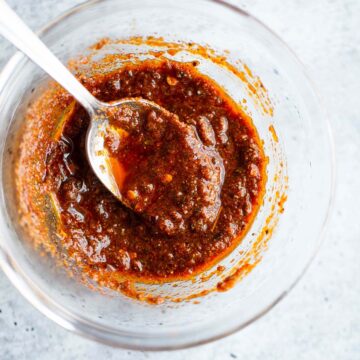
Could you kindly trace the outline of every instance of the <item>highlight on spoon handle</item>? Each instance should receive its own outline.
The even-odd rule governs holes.
[[[100,107],[100,103],[72,74],[32,31],[18,16],[9,6],[4,0],[0,0],[0,34],[6,38],[38,65],[55,80],[77,99],[88,112],[92,114],[96,109]]]

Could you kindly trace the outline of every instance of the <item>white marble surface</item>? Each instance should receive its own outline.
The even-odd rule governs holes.
[[[324,100],[334,131],[337,150],[338,182],[334,212],[321,251],[304,277],[289,296],[264,317],[243,331],[218,342],[192,349],[168,353],[145,353],[114,349],[79,337],[64,330],[43,316],[27,302],[0,271],[0,358],[8,360],[17,359],[148,359],[208,359],[270,359],[353,360],[360,359],[360,226],[358,201],[360,201],[360,20],[360,0],[234,0],[277,32],[295,51],[306,65]],[[33,28],[37,28],[66,9],[82,1],[76,0],[10,0],[8,1]],[[0,38],[0,69],[14,49]]]

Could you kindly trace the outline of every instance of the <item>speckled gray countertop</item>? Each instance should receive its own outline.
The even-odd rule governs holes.
[[[265,316],[241,332],[217,342],[192,349],[168,353],[144,353],[115,349],[86,340],[64,330],[33,308],[18,292],[0,271],[0,359],[12,360],[29,359],[45,360],[50,359],[160,359],[207,359],[266,359],[355,360],[360,359],[360,121],[360,0],[233,0],[238,4],[263,21],[282,37],[298,55],[305,64],[323,99],[334,131],[337,157],[338,181],[335,206],[326,237],[320,252],[306,274],[290,295]],[[38,28],[65,10],[83,1],[77,0],[8,0],[12,7],[34,28]],[[0,69],[14,50],[8,43],[0,38]]]

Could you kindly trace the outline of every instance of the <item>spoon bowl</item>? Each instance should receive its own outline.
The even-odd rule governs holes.
[[[89,163],[91,164],[93,170],[99,179],[110,192],[125,205],[131,208],[131,206],[127,200],[123,195],[119,186],[116,175],[110,161],[109,154],[105,146],[106,133],[108,134],[110,125],[109,118],[121,108],[126,108],[138,111],[145,108],[151,110],[155,110],[159,113],[167,116],[164,116],[165,119],[171,113],[154,102],[140,98],[125,98],[118,101],[107,103],[98,101],[97,106],[91,114],[91,119],[86,138],[86,151]]]

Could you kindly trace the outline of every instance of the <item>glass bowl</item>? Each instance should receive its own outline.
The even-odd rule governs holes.
[[[39,33],[44,41],[64,62],[84,52],[87,47],[104,37],[117,39],[139,36],[162,37],[167,40],[190,42],[206,45],[220,52],[225,51],[233,66],[244,69],[244,63],[259,77],[267,90],[274,108],[273,116],[264,113],[240,85],[233,86],[226,75],[218,73],[218,80],[238,102],[245,98],[255,124],[264,143],[266,153],[269,158],[267,194],[256,220],[243,242],[222,262],[230,270],[249,248],[266,224],[274,207],[279,210],[271,232],[261,252],[261,262],[228,292],[213,292],[196,301],[168,302],[155,306],[134,300],[110,291],[106,295],[88,288],[56,266],[52,258],[40,255],[31,245],[19,224],[13,173],[19,135],[26,109],[47,78],[41,70],[20,53],[14,55],[3,70],[0,79],[0,116],[1,170],[0,221],[0,253],[1,267],[16,287],[35,307],[62,326],[79,334],[107,344],[133,349],[150,350],[178,349],[204,343],[224,336],[243,328],[264,314],[286,295],[303,274],[318,249],[328,215],[333,194],[334,178],[333,148],[328,124],[312,86],[301,64],[281,40],[257,20],[238,8],[223,1],[209,0],[109,0],[105,1],[92,1],[71,10],[51,23]],[[194,289],[203,290],[216,280],[210,279],[202,282],[181,282],[178,291],[190,294]],[[150,291],[173,291],[165,284]],[[280,192],[285,196],[281,199],[277,198]]]

